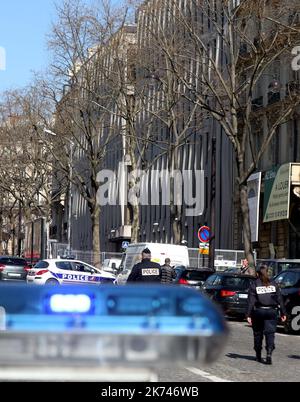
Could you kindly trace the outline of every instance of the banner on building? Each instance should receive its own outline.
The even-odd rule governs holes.
[[[291,173],[291,163],[288,163],[281,166],[274,167],[272,170],[266,172],[264,183],[264,217],[263,222],[270,222],[289,218],[290,195]]]
[[[259,172],[251,175],[247,181],[248,193],[249,217],[250,221],[251,233],[251,242],[258,242],[259,215],[260,203],[261,179],[263,173]]]

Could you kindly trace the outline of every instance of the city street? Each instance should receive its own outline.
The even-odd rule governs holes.
[[[254,356],[252,334],[251,328],[244,322],[239,322],[229,321],[230,334],[228,342],[222,357],[215,363],[211,366],[196,366],[178,370],[170,369],[162,369],[158,371],[158,381],[167,382],[242,382],[298,382],[300,377],[300,336],[291,335],[287,335],[279,328],[276,337],[276,349],[273,354],[273,365],[269,366],[264,364],[258,363],[254,360]],[[263,358],[265,355],[265,351],[263,351]]]

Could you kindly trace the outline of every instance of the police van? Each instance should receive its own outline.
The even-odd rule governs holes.
[[[88,264],[78,260],[62,259],[46,259],[38,262],[28,273],[26,278],[28,284],[48,285],[69,284],[92,284],[97,285],[104,283],[112,283],[115,279],[115,275],[100,270]]]
[[[180,265],[185,267],[189,267],[189,259],[188,248],[185,246],[171,244],[155,243],[138,243],[134,244],[130,244],[125,253],[122,260],[117,277],[114,284],[120,285],[124,285],[132,269],[135,264],[141,261],[141,255],[143,250],[147,248],[151,251],[151,261],[158,263],[162,266],[165,262],[165,259],[168,258],[171,260],[171,266],[175,266]]]

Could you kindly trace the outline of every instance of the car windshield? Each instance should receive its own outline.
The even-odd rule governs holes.
[[[300,263],[298,262],[284,262],[282,263],[278,263],[279,269],[279,271],[283,271],[291,269],[300,269]]]
[[[2,258],[0,261],[2,264],[18,266],[23,266],[27,265],[27,263],[25,259],[16,258],[12,258],[6,257],[8,258]]]
[[[237,289],[245,290],[249,288],[250,280],[249,278],[233,277],[228,276],[224,276],[222,279],[222,284],[223,286],[232,288]]]
[[[202,272],[198,270],[187,270],[185,273],[185,277],[187,280],[204,281],[211,275],[212,275],[212,272]]]
[[[34,268],[38,268],[39,269],[43,268],[47,268],[49,267],[49,263],[45,261],[40,261],[36,264],[35,264]]]

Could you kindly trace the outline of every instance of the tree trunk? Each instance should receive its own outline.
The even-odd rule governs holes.
[[[3,247],[2,243],[3,239],[3,201],[1,197],[0,204],[0,255],[4,254],[3,253]]]
[[[173,240],[174,244],[181,244],[182,238],[182,205],[177,205],[181,203],[179,201],[182,196],[183,189],[180,187],[176,189],[176,182],[174,174],[178,170],[179,154],[178,148],[179,144],[176,141],[175,146],[170,148],[169,156],[170,166],[171,187],[170,202],[170,215],[173,234]],[[180,190],[181,194],[178,194]]]
[[[132,228],[131,239],[131,243],[138,243],[139,239],[140,218],[139,213],[139,206],[137,205],[133,205],[132,207],[133,215]]]
[[[92,244],[93,258],[93,262],[94,266],[99,267],[101,266],[101,258],[100,251],[101,253],[100,244],[100,207],[97,203],[91,212],[92,228]]]
[[[240,205],[242,217],[242,221],[243,235],[244,246],[245,256],[249,263],[249,273],[255,276],[255,266],[254,257],[251,240],[251,232],[249,212],[248,197],[248,193],[247,184],[240,184],[239,189],[240,201]]]
[[[182,238],[182,231],[181,218],[181,214],[179,210],[180,207],[178,206],[174,206],[175,212],[173,213],[171,213],[172,224],[173,234],[173,238],[174,244],[181,244]]]

